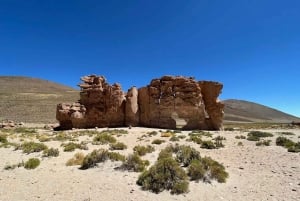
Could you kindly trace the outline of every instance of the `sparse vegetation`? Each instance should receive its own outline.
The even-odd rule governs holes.
[[[284,135],[296,135],[292,132],[279,132],[279,134]]]
[[[5,165],[4,170],[12,170],[18,167],[19,169],[19,167],[23,167],[24,166],[24,162],[23,161],[20,163],[11,165],[7,164],[9,165]]]
[[[205,174],[205,170],[203,165],[200,160],[192,160],[188,168],[188,175],[190,178],[190,180],[195,180],[197,181],[204,178]]]
[[[204,168],[206,171],[207,176],[206,180],[209,180],[209,178],[215,179],[220,183],[224,183],[228,177],[228,173],[225,171],[225,167],[221,164],[209,157],[205,157],[201,159],[201,163],[202,163]]]
[[[122,150],[127,149],[127,145],[121,142],[117,142],[117,143],[110,144],[110,149],[113,150]]]
[[[151,138],[151,136],[155,136],[159,133],[156,131],[150,131],[152,132],[147,132],[147,133]]]
[[[239,146],[243,146],[243,143],[242,142],[238,142],[237,145]]]
[[[216,147],[214,143],[210,140],[208,141],[202,141],[200,148],[201,146],[201,148],[210,149],[215,149]]]
[[[43,157],[57,157],[59,155],[59,151],[56,147],[56,150],[55,148],[51,148],[49,149],[45,149],[43,152]]]
[[[111,134],[104,132],[102,133],[96,135],[98,136],[95,136],[93,140],[93,144],[97,145],[101,145],[105,144],[114,143],[117,141],[115,137],[114,138]]]
[[[182,145],[178,147],[176,151],[176,161],[183,164],[184,167],[186,167],[190,165],[191,161],[195,160],[196,159],[200,160],[200,153],[196,150],[193,148],[189,146]]]
[[[173,142],[175,141],[179,141],[180,139],[180,138],[176,136],[172,136],[169,140]]]
[[[30,158],[29,160],[25,162],[24,167],[26,169],[34,169],[40,165],[40,160],[37,158]]]
[[[125,156],[119,153],[115,152],[108,152],[108,156],[111,161],[123,161],[121,162],[125,161]]]
[[[300,142],[294,142],[291,140],[285,137],[278,137],[276,140],[276,145],[278,146],[282,146],[288,149],[288,152],[296,152],[294,153],[300,152]]]
[[[8,142],[7,137],[6,135],[0,134],[0,143],[7,143]]]
[[[88,150],[88,148],[86,144],[82,143],[78,144],[79,143],[70,142],[66,144],[62,143],[64,144],[60,145],[64,147],[64,152],[71,152],[75,150],[76,149]]]
[[[264,140],[256,142],[256,146],[270,146],[270,144],[271,140]]]
[[[166,158],[162,158],[155,163],[150,169],[143,172],[139,177],[137,181],[137,184],[141,186],[143,190],[149,190],[156,193],[162,192],[164,190],[171,190],[171,193],[177,194],[184,193],[188,192],[188,178],[185,172],[179,165],[172,157],[168,157]]]
[[[161,144],[165,142],[165,140],[157,139],[156,139],[152,141],[152,144],[157,144],[157,145]]]
[[[85,157],[83,153],[78,152],[78,153],[75,154],[73,158],[69,159],[66,164],[66,166],[69,166],[82,165],[83,161]]]
[[[136,172],[140,172],[145,170],[145,167],[149,165],[149,161],[145,160],[142,160],[138,154],[131,154],[129,155],[128,155],[122,165],[121,165],[120,169],[132,171]]]
[[[245,139],[247,138],[243,135],[239,135],[234,137],[236,138],[234,139]]]
[[[156,149],[152,146],[150,145],[144,146],[138,145],[134,147],[133,150],[135,154],[136,152],[139,156],[143,156],[147,154],[148,153],[150,153],[154,151]]]
[[[47,149],[48,148],[45,144],[41,143],[29,142],[25,142],[15,148],[15,150],[23,150],[23,153],[25,153],[29,154],[35,152],[40,152]]]

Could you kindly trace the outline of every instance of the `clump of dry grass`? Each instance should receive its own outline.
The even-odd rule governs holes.
[[[74,158],[69,159],[66,164],[66,166],[69,166],[82,165],[85,155],[83,153],[79,152],[77,153],[72,157]]]

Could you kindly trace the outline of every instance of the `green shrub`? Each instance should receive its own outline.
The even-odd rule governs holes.
[[[186,141],[191,141],[197,144],[201,144],[202,142],[201,136],[195,135],[190,135],[188,140]]]
[[[243,146],[243,143],[242,142],[238,142],[237,146],[238,145],[239,146]]]
[[[27,169],[34,169],[40,165],[40,160],[37,158],[30,158],[29,160],[25,162],[24,167]]]
[[[145,146],[138,145],[134,147],[133,150],[135,154],[136,152],[139,156],[143,156],[147,154],[147,153],[151,153],[155,150],[153,146],[149,145]]]
[[[249,141],[258,141],[261,139],[259,137],[255,136],[248,136],[247,139]]]
[[[76,149],[88,150],[88,148],[86,144],[82,143],[78,144],[79,143],[70,142],[66,144],[64,144],[60,145],[64,147],[64,152],[71,152],[75,150]]]
[[[285,137],[277,137],[276,140],[276,145],[278,146],[282,146],[286,148],[294,146],[295,143],[291,140]]]
[[[113,152],[108,152],[108,158],[112,161],[123,161],[121,162],[125,161],[125,156],[119,153]]]
[[[180,140],[179,137],[175,136],[172,136],[169,140],[173,142],[175,141],[179,141]]]
[[[63,132],[61,131],[56,133],[55,137],[51,138],[55,141],[68,141],[66,140],[72,141],[73,139],[71,135],[66,133],[67,132]]]
[[[226,140],[226,138],[221,136],[218,136],[214,138],[215,142],[214,145],[215,143],[216,148],[220,148],[225,146],[224,145],[223,142],[222,144],[223,140]]]
[[[98,134],[98,135],[94,137],[93,142],[93,144],[100,145],[98,144],[102,145],[104,144],[115,143],[117,141],[116,138],[115,138],[108,133],[102,133]]]
[[[238,135],[240,136],[235,136],[236,139],[246,139],[246,137],[242,135]]]
[[[159,133],[156,131],[150,131],[152,132],[148,132],[146,133],[150,136],[155,136]]]
[[[82,164],[80,168],[80,169],[84,169],[83,170],[97,166],[97,163],[103,162],[110,158],[107,150],[103,149],[98,149],[93,151],[89,154],[84,157]]]
[[[83,161],[85,157],[83,153],[77,153],[72,157],[74,158],[72,158],[67,161],[66,166],[82,165]]]
[[[295,146],[288,147],[288,152],[293,152],[297,153],[300,152],[300,142],[298,142],[293,145]]]
[[[0,135],[0,142],[3,143],[7,143],[8,141],[7,142],[7,137],[4,135]]]
[[[215,149],[216,148],[215,144],[211,141],[210,140],[208,141],[202,141],[200,148],[201,146],[201,148],[210,149]]]
[[[137,184],[141,186],[143,190],[148,190],[157,193],[161,192],[164,190],[171,190],[171,193],[177,194],[184,193],[188,192],[188,183],[187,176],[185,172],[173,158],[169,157],[167,158],[163,158],[157,161],[150,169],[143,172],[139,177],[137,181]]]
[[[284,135],[296,135],[294,133],[290,132],[279,132],[279,134]]]
[[[22,127],[18,127],[14,129],[13,132],[17,133],[28,134],[36,134],[37,133],[36,129]]]
[[[135,154],[132,154],[128,155],[123,163],[120,168],[120,169],[132,171],[136,172],[140,172],[145,170],[145,167],[149,165],[149,161],[145,160],[142,160],[139,155]]]
[[[201,163],[202,163],[204,168],[207,172],[207,174],[205,174],[209,177],[206,179],[213,178],[211,179],[215,179],[220,183],[224,183],[228,177],[228,173],[225,171],[225,167],[221,164],[214,160],[209,157],[205,157],[201,159]]]
[[[56,149],[52,148],[48,149],[45,149],[43,152],[43,157],[57,157],[59,155],[59,151],[56,147]]]
[[[257,141],[256,146],[270,146],[270,144],[271,140],[263,140],[258,142]]]
[[[176,160],[180,163],[182,163],[184,167],[187,167],[191,162],[192,161],[196,159],[200,159],[200,153],[196,150],[193,148],[189,146],[182,145],[180,146],[179,146],[177,151],[176,154]]]
[[[259,138],[264,137],[273,137],[273,134],[267,132],[257,131],[250,131],[248,134],[248,136],[254,136]]]
[[[205,172],[206,172],[203,166],[203,165],[200,160],[192,160],[188,168],[188,175],[190,178],[190,180],[195,180],[197,181],[204,178]]]
[[[156,139],[152,141],[152,144],[157,144],[157,145],[161,144],[165,142],[165,140],[157,139]]]
[[[113,150],[122,150],[127,149],[127,145],[125,145],[125,144],[121,142],[116,142],[118,143],[110,144],[110,149]]]
[[[204,131],[197,130],[193,130],[190,134],[189,132],[189,136],[201,136],[212,137],[212,134],[208,132]]]
[[[29,154],[35,152],[40,152],[47,149],[48,148],[45,144],[41,143],[29,142],[25,142],[15,148],[15,150],[23,150],[23,153],[25,153]]]

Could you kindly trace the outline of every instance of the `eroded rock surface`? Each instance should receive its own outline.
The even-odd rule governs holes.
[[[222,89],[222,84],[217,82],[205,81],[197,81],[193,78],[189,77],[175,76],[164,76],[158,79],[153,79],[148,86],[140,88],[133,87],[125,94],[122,90],[120,84],[109,85],[103,76],[90,75],[80,78],[84,82],[79,85],[81,89],[79,102],[71,104],[62,103],[58,104],[56,117],[59,122],[62,129],[81,128],[104,127],[133,126],[141,126],[163,128],[174,129],[178,128],[185,129],[197,129],[218,130],[222,130],[223,112],[224,105],[218,101],[218,96]]]

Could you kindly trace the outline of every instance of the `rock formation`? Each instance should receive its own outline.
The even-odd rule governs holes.
[[[79,85],[81,89],[79,102],[71,104],[64,103],[58,104],[56,117],[60,124],[60,129],[104,127],[133,126],[141,126],[174,129],[179,128],[188,130],[193,129],[222,130],[223,110],[224,105],[217,99],[222,89],[222,83],[207,81],[197,81],[193,78],[189,78],[180,76],[164,76],[158,79],[153,79],[148,86],[140,88],[133,87],[125,94],[122,90],[120,84],[109,85],[103,76],[90,75],[80,78],[84,82]]]

